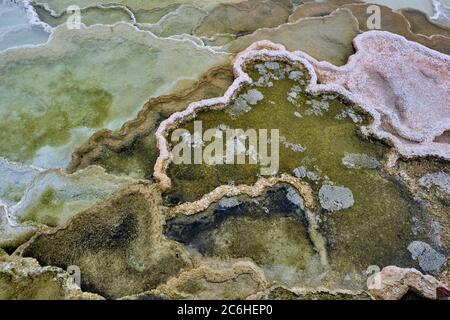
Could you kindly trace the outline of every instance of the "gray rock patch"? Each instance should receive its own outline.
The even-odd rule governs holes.
[[[294,169],[293,172],[294,176],[298,178],[302,178],[306,177],[307,171],[307,170],[304,166],[300,166],[300,167]]]
[[[291,187],[290,186],[286,195],[287,198],[290,202],[299,207],[303,210],[305,209],[304,205],[304,201],[303,199],[295,189]]]
[[[342,186],[323,185],[319,191],[319,200],[321,207],[328,211],[333,212],[333,213],[338,211],[352,207],[354,203],[353,195],[350,189]]]
[[[293,170],[293,175],[298,178],[307,178],[312,181],[316,181],[320,179],[320,174],[316,172],[307,170],[306,167],[302,166],[298,167]]]
[[[375,169],[379,167],[380,166],[380,162],[376,159],[369,156],[365,154],[346,154],[342,160],[342,164],[346,167],[350,169],[357,169],[364,168]]]
[[[420,185],[429,189],[433,186],[437,186],[441,191],[447,193],[445,194],[450,194],[450,175],[447,174],[443,172],[437,172],[435,173],[430,173],[425,175],[421,178],[419,180],[419,185]]]
[[[294,80],[298,80],[304,76],[303,72],[299,71],[291,71],[289,74],[289,79]]]
[[[265,64],[264,64],[267,69],[272,70],[276,70],[280,69],[280,64],[278,62],[274,62],[268,61],[270,62],[265,62]]]
[[[246,94],[242,95],[243,99],[249,103],[251,105],[255,105],[264,98],[263,94],[259,91],[256,89],[250,89]]]
[[[433,274],[438,273],[441,269],[447,262],[447,258],[442,254],[433,249],[430,245],[424,242],[420,241],[414,241],[409,244],[407,250],[411,253],[411,257],[418,262],[423,271]]]
[[[218,203],[220,207],[225,208],[232,208],[237,206],[241,204],[241,202],[235,197],[227,197],[220,199]]]

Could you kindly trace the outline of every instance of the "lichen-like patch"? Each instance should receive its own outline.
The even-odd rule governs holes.
[[[157,188],[138,186],[123,191],[107,202],[99,206],[95,206],[74,218],[67,226],[48,233],[41,233],[21,250],[23,255],[35,257],[41,264],[58,266],[64,269],[71,265],[79,266],[81,273],[81,286],[83,290],[99,293],[105,297],[116,298],[127,295],[135,294],[153,289],[192,264],[185,251],[176,243],[166,240],[162,234],[160,198]]]

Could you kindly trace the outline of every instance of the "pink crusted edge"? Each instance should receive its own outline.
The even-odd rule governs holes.
[[[166,171],[171,161],[171,156],[169,144],[166,138],[170,131],[175,128],[182,122],[191,118],[199,111],[213,108],[218,109],[226,107],[240,90],[244,84],[252,84],[253,82],[249,75],[243,71],[243,66],[248,62],[254,60],[284,60],[294,65],[300,64],[309,71],[310,80],[306,89],[309,94],[337,93],[356,104],[373,117],[373,123],[368,127],[362,128],[365,135],[374,135],[377,139],[390,141],[401,155],[407,158],[431,156],[435,156],[450,161],[450,147],[445,148],[443,144],[438,148],[432,146],[420,144],[406,145],[394,135],[377,129],[381,124],[381,114],[371,106],[362,101],[354,94],[339,85],[331,84],[317,84],[318,77],[315,69],[326,68],[338,71],[351,70],[358,61],[358,53],[361,49],[363,41],[370,37],[376,36],[395,41],[401,41],[409,46],[414,50],[434,58],[446,61],[450,64],[450,57],[408,40],[401,36],[382,31],[370,31],[357,36],[354,40],[354,45],[357,53],[350,57],[346,65],[338,67],[324,61],[318,61],[302,51],[289,52],[283,45],[266,40],[255,42],[235,58],[233,64],[233,70],[236,78],[223,96],[214,98],[197,101],[192,103],[183,111],[175,113],[161,123],[156,132],[157,146],[160,152],[154,167],[154,177],[164,191],[171,188],[171,179],[167,176]],[[447,130],[441,128],[437,130],[443,132]]]

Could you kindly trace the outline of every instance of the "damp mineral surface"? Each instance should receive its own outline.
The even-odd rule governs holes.
[[[0,0],[0,299],[338,299],[435,299],[437,286],[449,286],[450,226],[449,106],[450,0],[391,1],[314,0],[184,0],[180,1],[106,0]],[[178,128],[192,145],[208,151],[202,160],[212,160],[216,150],[210,144],[231,129],[242,129],[232,149],[244,157],[243,164],[215,164],[207,162],[185,164],[174,161],[173,155],[184,155],[171,134]],[[244,138],[247,130],[255,130],[259,144],[254,149]],[[369,16],[380,12],[380,31],[373,31]],[[202,132],[212,129],[210,138],[192,135],[201,122]],[[370,276],[377,271],[383,289],[373,287]],[[74,267],[80,269],[79,287],[69,273]],[[194,105],[204,106],[186,117],[179,116]],[[74,29],[70,25],[79,10],[81,24]]]
[[[242,88],[231,105],[222,110],[211,110],[198,113],[193,120],[202,122],[203,130],[216,127],[219,132],[228,128],[251,129],[280,128],[279,172],[291,174],[308,182],[313,189],[320,207],[316,210],[320,232],[326,240],[330,267],[335,281],[339,281],[350,286],[359,280],[368,265],[382,265],[417,266],[407,249],[409,244],[417,239],[433,241],[432,218],[428,204],[415,197],[398,177],[386,171],[381,164],[385,162],[389,147],[379,142],[369,140],[360,133],[359,127],[372,121],[355,106],[343,102],[338,95],[330,93],[312,97],[304,91],[308,80],[307,71],[281,62],[256,62],[248,65],[247,69],[253,77],[254,85]],[[294,227],[294,222],[284,225],[285,218],[278,217],[268,209],[269,218],[259,218],[261,209],[251,201],[260,202],[259,198],[248,200],[252,205],[241,204],[237,199],[222,200],[205,212],[191,216],[178,218],[168,223],[167,234],[177,240],[190,245],[203,254],[223,257],[248,256],[261,264],[260,258],[271,260],[266,272],[276,278],[277,270],[288,279],[276,279],[291,285],[300,274],[314,270],[317,278],[320,273],[316,267],[300,264],[300,253],[294,253],[300,244],[294,245],[301,229],[297,227],[298,231],[289,230],[288,226]],[[174,204],[197,200],[220,185],[233,184],[254,184],[260,175],[260,166],[248,164],[222,165],[189,165],[171,163],[168,173],[172,181],[172,188],[167,194],[167,203]],[[293,264],[280,252],[286,252],[296,257],[294,265],[301,271],[289,273]],[[282,240],[278,230],[285,230],[281,234],[293,234],[288,240]],[[194,124],[191,120],[182,126],[192,132]],[[277,197],[267,195],[271,204],[277,203]],[[288,197],[281,202],[289,207]],[[275,255],[268,254],[271,250],[279,253]],[[307,249],[301,249],[303,255],[307,253]],[[271,209],[277,213],[281,209]]]

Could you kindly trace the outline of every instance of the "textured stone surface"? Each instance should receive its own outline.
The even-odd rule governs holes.
[[[364,168],[375,169],[379,167],[380,166],[380,162],[376,159],[372,158],[367,155],[363,154],[346,154],[344,158],[342,160],[343,165],[351,169],[357,169]]]
[[[353,195],[350,189],[340,186],[325,185],[320,188],[319,193],[319,200],[321,205],[324,209],[333,213],[345,209],[350,208],[354,203]]]
[[[29,258],[23,258],[4,255],[0,255],[0,299],[5,299],[12,300],[16,299],[47,300],[77,299],[84,300],[98,300],[103,298],[99,295],[82,292],[68,273],[61,269],[56,267],[50,266],[41,267],[35,259]]]
[[[408,247],[413,259],[418,261],[419,265],[423,271],[429,273],[434,274],[438,273],[447,262],[447,258],[442,254],[438,252],[434,249],[428,244],[424,242],[420,241],[413,241]]]
[[[429,299],[436,299],[436,289],[444,285],[433,277],[428,275],[424,275],[415,269],[401,268],[394,266],[387,266],[381,271],[375,274],[372,279],[369,280],[368,287],[370,293],[377,299],[394,300],[398,300],[401,298],[410,290],[423,297]]]
[[[421,178],[419,180],[419,184],[429,189],[434,186],[436,186],[443,192],[449,195],[450,195],[450,175],[447,174],[443,172],[437,172],[435,173],[430,173],[425,175]]]

